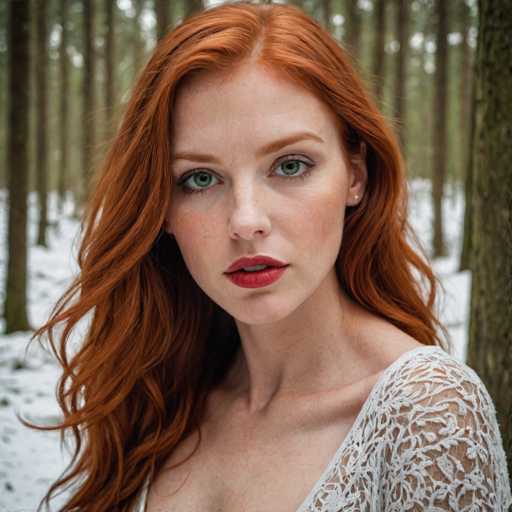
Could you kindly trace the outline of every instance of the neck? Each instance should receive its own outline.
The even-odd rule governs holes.
[[[364,362],[358,334],[362,318],[369,318],[369,313],[349,299],[341,289],[333,271],[311,297],[286,317],[275,322],[255,325],[236,321],[241,341],[241,348],[224,382],[224,387],[244,402],[248,413],[262,413],[273,403],[285,397],[307,395],[349,384],[364,376]]]

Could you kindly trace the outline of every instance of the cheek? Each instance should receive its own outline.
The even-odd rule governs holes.
[[[302,230],[303,234],[307,229],[309,242],[323,245],[328,241],[339,243],[342,234],[343,228],[345,204],[345,199],[343,195],[343,189],[340,183],[340,186],[334,186],[318,191],[307,200],[302,203],[302,211],[307,213],[307,222],[300,223],[297,229]]]
[[[203,261],[207,254],[209,259],[215,256],[214,248],[218,246],[219,235],[218,231],[219,227],[219,221],[213,218],[211,214],[207,215],[190,210],[178,213],[174,212],[171,216],[171,224],[173,232],[184,259],[190,271],[195,273],[201,271],[202,266],[208,263]]]
[[[218,220],[211,209],[200,209],[192,207],[188,207],[177,200],[171,208],[169,215],[169,222],[172,230],[177,240],[180,244],[185,245],[200,243],[209,239],[215,234],[215,230],[218,226]]]

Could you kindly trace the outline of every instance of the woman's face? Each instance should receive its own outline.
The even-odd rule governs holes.
[[[356,204],[353,195],[363,195],[366,178],[365,165],[346,167],[335,118],[330,110],[309,92],[255,64],[240,67],[235,74],[212,74],[194,78],[178,91],[173,116],[173,153],[172,168],[174,180],[171,205],[166,216],[166,230],[174,235],[188,269],[197,283],[212,300],[238,320],[250,324],[265,324],[283,319],[315,294],[328,279],[335,279],[334,266],[342,240],[345,206]],[[283,275],[270,285],[258,288],[242,288],[232,283],[224,272],[240,256],[268,255],[289,264]],[[286,145],[277,142],[290,138]]]

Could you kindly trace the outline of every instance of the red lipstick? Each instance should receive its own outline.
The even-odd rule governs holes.
[[[225,273],[230,280],[238,286],[246,288],[257,288],[267,286],[279,279],[289,265],[273,258],[267,256],[260,255],[253,257],[244,257],[239,259],[232,263]],[[249,270],[252,267],[261,266],[265,264],[265,268]]]

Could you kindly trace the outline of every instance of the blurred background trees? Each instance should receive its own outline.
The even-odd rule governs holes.
[[[158,39],[187,16],[204,7],[201,0],[29,0],[30,18],[35,30],[31,30],[31,89],[29,153],[29,190],[41,189],[43,182],[40,176],[46,173],[48,190],[58,190],[62,199],[67,192],[80,199],[90,172],[99,164],[114,131],[137,75]],[[434,174],[444,178],[443,184],[462,183],[466,172],[472,66],[476,46],[477,12],[476,0],[454,0],[450,2],[427,0],[295,0],[290,2],[303,8],[323,24],[328,23],[335,38],[349,50],[369,87],[376,95],[383,110],[400,134],[410,177],[432,178]],[[8,2],[0,2],[0,109],[5,113],[7,106],[7,42]],[[0,130],[0,188],[7,187],[6,143],[7,118],[3,115]],[[443,140],[446,146],[445,171],[438,171],[443,150],[438,148]],[[437,126],[443,118],[446,134],[442,136]],[[48,126],[43,129],[45,110]]]
[[[429,257],[438,259],[457,250],[445,238],[445,223],[454,221],[445,206],[455,197],[454,190],[461,190],[465,197],[465,210],[459,268],[473,273],[468,359],[494,395],[509,457],[512,453],[512,394],[500,392],[511,387],[512,373],[512,175],[511,171],[512,92],[512,0],[288,0],[319,20],[351,55],[369,89],[399,135],[409,180],[424,180],[430,184],[432,210]],[[56,190],[60,212],[65,201],[72,201],[79,219],[88,194],[93,173],[99,165],[113,137],[135,81],[157,41],[189,15],[222,2],[194,0],[9,0],[0,2],[0,187],[3,205],[8,211],[3,311],[5,333],[30,329],[26,308],[27,266],[27,202],[31,191],[37,196],[38,228],[35,244],[45,246],[48,229],[58,229],[59,219],[48,219],[48,196]]]

